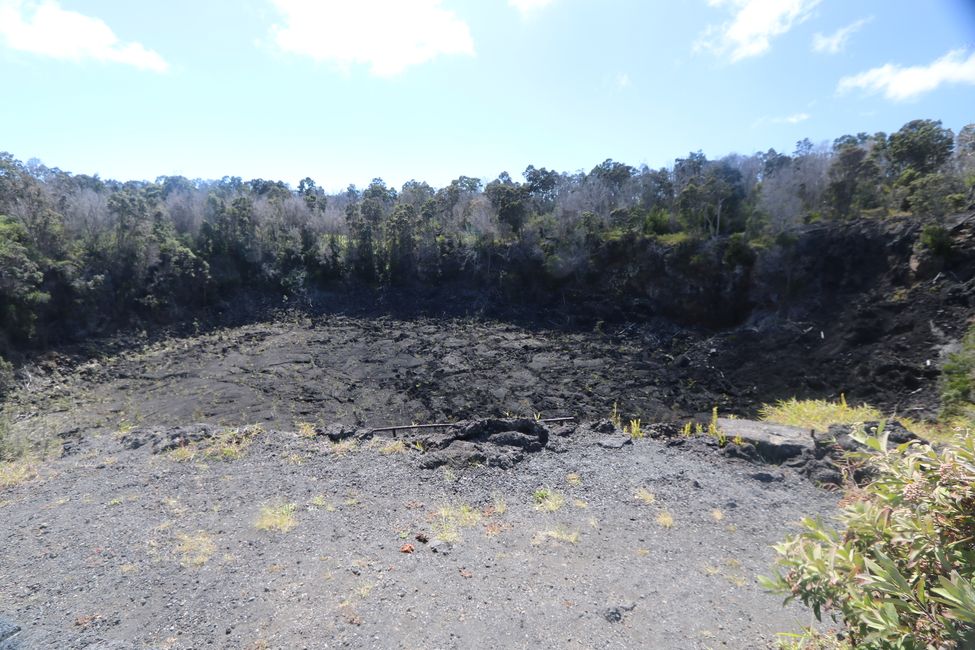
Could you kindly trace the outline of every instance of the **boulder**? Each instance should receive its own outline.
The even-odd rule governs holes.
[[[758,454],[765,460],[778,463],[813,450],[814,442],[810,431],[802,428],[741,419],[718,418],[717,425],[730,441],[737,438],[754,446]]]

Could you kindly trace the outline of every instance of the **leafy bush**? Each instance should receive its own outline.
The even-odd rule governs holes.
[[[856,454],[876,470],[874,480],[864,487],[850,487],[836,529],[810,518],[803,521],[804,531],[776,546],[778,566],[785,571],[772,579],[762,578],[763,586],[809,605],[820,620],[824,610],[845,626],[842,647],[877,649],[975,648],[975,437],[969,433],[938,449],[929,445],[907,444],[887,451],[886,436],[858,438],[872,449],[873,455]],[[803,636],[801,642],[820,643],[811,630]]]
[[[943,415],[950,417],[968,415],[975,410],[975,356],[975,325],[972,325],[960,342],[960,349],[949,356],[943,368],[942,383],[942,403]]]
[[[952,242],[950,234],[944,227],[934,224],[927,224],[922,230],[920,237],[920,241],[922,245],[936,255],[943,257],[947,257],[951,252],[952,246]]]

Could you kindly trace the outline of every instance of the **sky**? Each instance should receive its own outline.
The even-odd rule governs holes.
[[[769,149],[790,153],[798,140],[829,141],[845,133],[894,131],[913,118],[939,119],[955,131],[975,120],[975,1],[969,0],[275,0],[0,0],[0,151],[72,172],[125,180],[180,174],[190,178],[244,177],[283,180],[293,185],[308,176],[332,191],[380,177],[396,188],[411,178],[442,186],[461,175],[490,179],[507,170],[516,179],[528,165],[564,171],[588,170],[608,157],[631,165],[668,166],[691,151],[703,150],[710,158]]]

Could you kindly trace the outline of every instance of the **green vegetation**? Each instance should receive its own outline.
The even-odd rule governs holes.
[[[587,172],[565,173],[528,166],[517,180],[505,171],[489,183],[463,175],[438,189],[414,180],[397,189],[376,178],[367,186],[329,195],[309,177],[292,187],[280,181],[231,177],[208,181],[166,175],[151,181],[122,182],[66,172],[0,153],[0,354],[18,362],[23,351],[133,323],[191,322],[196,312],[243,290],[299,300],[320,288],[474,283],[528,298],[584,290],[626,298],[640,290],[647,250],[674,258],[674,268],[690,281],[727,268],[751,267],[761,250],[789,244],[791,231],[805,223],[910,213],[935,219],[965,207],[975,178],[975,124],[956,135],[934,120],[913,120],[894,133],[845,135],[822,147],[803,139],[790,154],[774,151],[712,159],[694,151],[667,168],[653,169],[606,160]],[[924,245],[942,254],[951,248],[950,234],[936,223],[923,232]],[[0,392],[9,387],[9,367],[0,360]]]
[[[968,330],[960,342],[958,351],[950,354],[943,368],[942,383],[942,414],[947,418],[963,417],[975,421],[975,323]]]
[[[775,405],[764,405],[759,412],[761,420],[770,422],[826,432],[831,424],[854,424],[884,419],[882,413],[876,409],[867,405],[863,405],[852,407],[847,404],[845,396],[841,395],[838,403],[825,400],[798,400],[794,398],[777,402]]]
[[[262,506],[258,517],[255,523],[255,527],[259,530],[284,533],[289,531],[297,525],[294,515],[297,508],[296,504],[291,503],[276,505],[268,505]]]
[[[554,512],[560,509],[565,503],[565,498],[560,492],[547,488],[540,488],[533,493],[533,500],[536,509],[545,512]]]
[[[764,587],[805,602],[820,619],[825,610],[844,624],[844,640],[827,639],[810,631],[800,635],[792,647],[818,647],[919,650],[923,648],[975,648],[975,553],[972,542],[975,531],[975,436],[968,434],[937,450],[928,445],[903,445],[888,452],[885,437],[858,436],[874,453],[857,455],[876,470],[875,478],[865,487],[849,486],[837,529],[809,518],[803,521],[804,531],[776,546],[780,574],[763,580]]]

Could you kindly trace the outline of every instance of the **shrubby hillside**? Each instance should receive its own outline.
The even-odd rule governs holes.
[[[529,166],[518,180],[505,172],[489,183],[463,175],[441,189],[413,180],[396,190],[381,179],[331,195],[308,177],[295,188],[281,181],[227,177],[214,181],[161,176],[154,181],[117,181],[70,173],[0,153],[0,355],[6,356],[136,322],[173,322],[244,290],[297,298],[321,289],[465,286],[487,289],[523,299],[566,301],[586,286],[607,299],[640,300],[633,279],[664,272],[655,262],[634,266],[629,259],[665,249],[686,279],[751,268],[757,253],[790,245],[790,233],[804,224],[915,215],[930,221],[923,239],[934,250],[947,241],[938,219],[975,203],[975,125],[968,125],[956,135],[937,121],[915,119],[894,133],[843,135],[829,145],[800,141],[791,155],[774,151],[709,159],[700,151],[676,160],[671,168],[652,169],[606,160],[587,172],[565,173]],[[707,324],[720,324],[736,315],[731,312]]]

